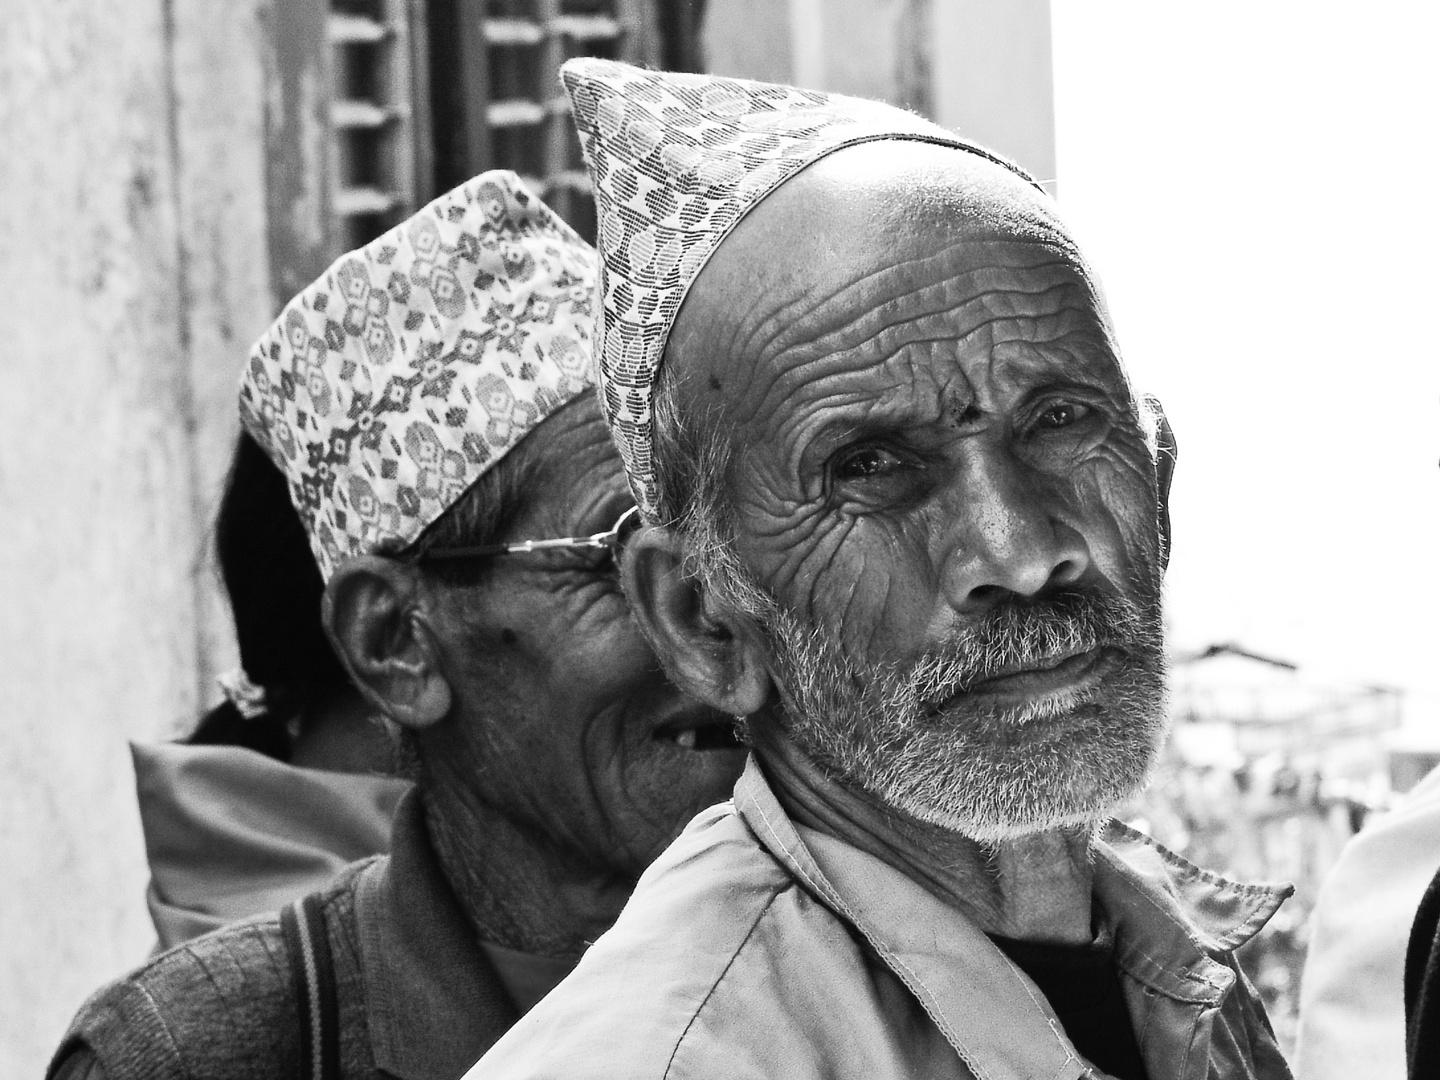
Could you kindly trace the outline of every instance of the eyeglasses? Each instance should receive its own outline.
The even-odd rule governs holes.
[[[631,507],[623,513],[610,530],[585,537],[568,537],[466,547],[441,547],[428,549],[419,555],[420,561],[458,559],[559,550],[574,551],[604,551],[618,565],[619,552],[626,539],[638,529],[641,523],[638,507]]]

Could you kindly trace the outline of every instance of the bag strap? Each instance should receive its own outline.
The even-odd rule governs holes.
[[[281,927],[289,955],[294,983],[297,989],[301,1044],[301,1080],[339,1080],[338,1016],[334,970],[324,918],[318,898],[312,894],[281,909]]]

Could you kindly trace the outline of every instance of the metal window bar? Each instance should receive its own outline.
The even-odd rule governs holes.
[[[266,70],[271,89],[266,117],[266,192],[272,290],[277,310],[342,252],[367,241],[440,193],[491,167],[515,168],[583,235],[594,239],[594,209],[586,174],[556,73],[563,60],[575,55],[603,55],[653,66],[690,67],[699,63],[698,33],[704,0],[287,0],[266,7]],[[514,93],[491,94],[491,70],[507,50],[529,52]]]
[[[272,292],[276,310],[314,279],[343,251],[363,244],[427,201],[433,192],[429,46],[425,14],[430,0],[288,0],[264,6],[267,106],[265,115],[267,228]]]
[[[446,141],[446,131],[464,131],[463,147],[447,142],[438,151],[435,182],[442,190],[488,168],[511,168],[586,238],[594,238],[593,202],[566,101],[558,82],[559,65],[574,55],[601,55],[656,66],[662,59],[655,0],[430,0],[432,45],[431,81],[438,91],[434,124],[437,137]]]
[[[337,247],[344,250],[364,244],[408,215],[430,196],[430,152],[427,66],[416,63],[416,55],[423,55],[424,18],[422,0],[374,0],[360,5],[353,0],[332,0],[325,25],[329,48],[331,99],[330,111],[332,211],[336,218]]]

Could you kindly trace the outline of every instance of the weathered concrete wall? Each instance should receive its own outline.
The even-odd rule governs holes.
[[[230,648],[206,560],[206,521],[233,435],[233,389],[245,343],[262,328],[268,309],[258,130],[262,119],[253,5],[144,0],[108,5],[79,0],[8,0],[0,32],[0,306],[8,333],[0,377],[0,638],[0,862],[0,1076],[37,1075],[73,1010],[100,982],[143,958],[152,939],[142,897],[146,875],[125,740],[163,736],[192,722]]]
[[[182,314],[190,392],[189,438],[195,473],[195,508],[204,541],[190,564],[200,607],[197,679],[202,706],[217,699],[214,676],[236,663],[229,612],[212,565],[210,530],[238,429],[235,394],[246,351],[272,319],[275,307],[266,217],[267,195],[264,147],[267,121],[266,38],[262,24],[272,0],[229,0],[222,4],[198,0],[174,2],[173,70],[178,214],[182,257]]]

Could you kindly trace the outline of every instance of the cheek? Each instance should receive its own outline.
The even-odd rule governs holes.
[[[1158,506],[1154,468],[1144,447],[1105,448],[1075,474],[1069,506],[1086,540],[1099,573],[1118,585],[1151,579],[1158,571]]]
[[[621,700],[630,686],[642,683],[656,665],[622,599],[610,589],[597,585],[593,594],[583,590],[568,594],[530,594],[489,604],[484,632],[471,635],[465,690],[481,713],[509,712],[512,739],[555,751],[575,746],[591,718]]]
[[[847,658],[866,666],[909,653],[927,640],[939,594],[939,580],[925,540],[939,528],[922,513],[899,520],[876,516],[853,518],[827,516],[817,521],[789,551],[766,580],[784,605],[802,621],[838,639]]]
[[[609,596],[584,618],[576,621],[569,630],[570,643],[567,662],[573,664],[576,677],[573,681],[578,692],[586,692],[582,680],[588,678],[596,689],[622,690],[628,684],[642,681],[658,668],[658,662],[640,632],[624,601],[617,596]]]

